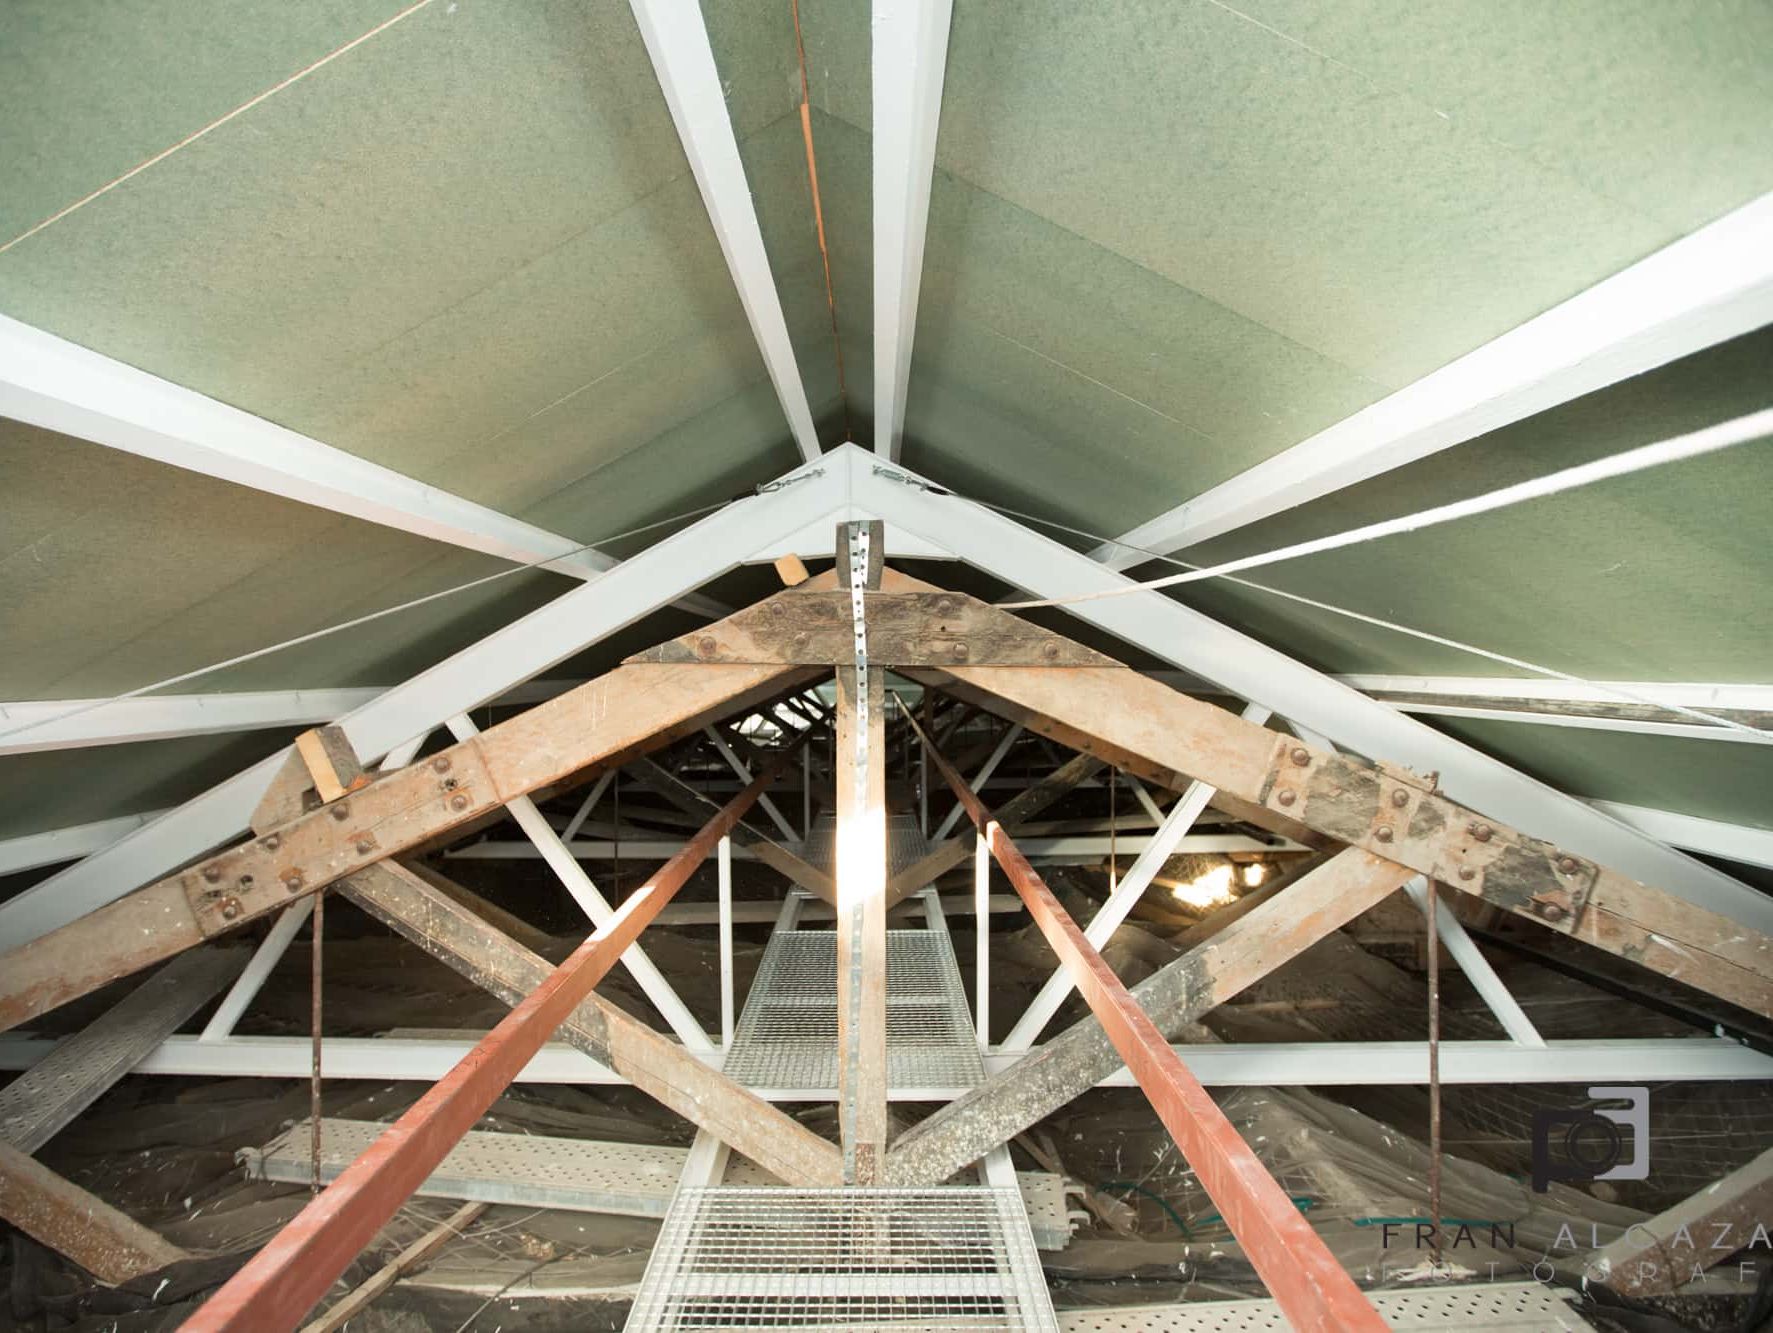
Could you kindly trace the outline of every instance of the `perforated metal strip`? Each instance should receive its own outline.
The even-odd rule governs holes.
[[[854,659],[853,789],[858,803],[865,805],[869,791],[868,776],[870,709],[869,669],[866,640],[865,599],[868,570],[868,525],[862,522],[849,525],[849,583]],[[861,1029],[862,985],[856,983],[843,990],[847,1004],[846,1021],[841,1025],[845,1040],[841,1066],[853,1072],[861,1066]],[[855,1158],[857,1104],[854,1095],[840,1099],[839,1109],[844,1157],[844,1180],[856,1180],[857,1165]],[[864,912],[858,908],[848,912],[849,957],[860,960],[864,950]],[[840,905],[855,886],[846,886],[840,872],[837,888]],[[834,995],[839,979],[833,974]]]
[[[1536,1282],[1498,1282],[1369,1293],[1375,1306],[1393,1330],[1478,1330],[1482,1333],[1549,1333],[1593,1328],[1573,1310],[1564,1292]],[[1290,1326],[1271,1300],[1234,1300],[1067,1311],[1058,1318],[1063,1333],[1289,1333]]]

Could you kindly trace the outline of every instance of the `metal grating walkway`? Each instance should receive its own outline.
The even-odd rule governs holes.
[[[1592,1329],[1571,1307],[1569,1294],[1536,1282],[1499,1282],[1368,1293],[1388,1325],[1395,1330],[1480,1330],[1484,1333],[1549,1333]],[[1271,1300],[1235,1300],[1068,1311],[1058,1318],[1063,1333],[1288,1333],[1291,1327]]]
[[[802,1190],[720,1187],[681,1189],[666,1217],[626,1325],[630,1331],[734,1329],[815,1331],[844,1329],[1037,1330],[1058,1330],[1017,1191],[985,1188]]]
[[[836,933],[831,930],[778,930],[772,935],[751,988],[723,1066],[726,1075],[750,1087],[833,1090],[837,1087],[837,1008]],[[983,1067],[949,936],[945,930],[914,929],[887,931],[887,1007],[888,1081],[891,1088],[951,1088],[982,1082]]]
[[[919,831],[915,818],[909,815],[888,815],[887,820],[887,873],[889,877],[911,866],[935,847]],[[793,849],[808,863],[829,873],[835,873],[835,816],[827,814],[815,819],[808,837]]]

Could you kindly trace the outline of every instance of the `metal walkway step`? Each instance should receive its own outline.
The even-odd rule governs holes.
[[[928,854],[935,845],[925,838],[919,830],[915,818],[909,815],[888,815],[887,823],[888,878],[914,864]],[[829,874],[835,874],[835,815],[825,814],[816,818],[806,840],[790,846],[801,859]]]
[[[488,1131],[469,1131],[415,1194],[426,1197],[659,1218],[665,1217],[687,1161],[688,1149]],[[1018,1172],[1015,1177],[1037,1248],[1058,1251],[1070,1243],[1074,1224],[1065,1178],[1048,1172]],[[237,1155],[249,1178],[306,1185],[310,1176],[310,1123],[303,1120],[260,1148],[246,1148]],[[322,1122],[322,1181],[331,1181],[387,1127],[377,1122],[324,1118]],[[724,1184],[741,1186],[781,1188],[780,1182],[755,1164],[735,1155],[725,1169]]]
[[[981,1187],[940,1187],[932,1189],[759,1189],[722,1186],[678,1191],[634,1300],[628,1330],[792,1329],[804,1333],[843,1329],[992,1330],[1057,1331],[1052,1305],[1016,1190]]]
[[[188,951],[165,966],[81,1032],[59,1043],[49,1054],[0,1091],[0,1139],[26,1153],[34,1153],[147,1056],[221,990],[243,968],[249,952],[241,947],[210,947]]]
[[[1373,1303],[1392,1330],[1473,1330],[1482,1333],[1550,1333],[1593,1329],[1572,1307],[1573,1293],[1530,1281],[1438,1286],[1421,1290],[1370,1292]],[[1264,1333],[1288,1333],[1291,1327],[1270,1300],[1233,1300],[1181,1304],[1113,1307],[1063,1312],[1057,1326],[1065,1333]]]
[[[836,933],[832,930],[777,929],[771,936],[749,992],[722,1068],[730,1078],[753,1088],[827,1090],[834,1094],[837,1086],[837,984]],[[891,1089],[967,1087],[983,1081],[983,1064],[950,938],[937,916],[926,929],[887,930],[886,983],[888,1084]]]

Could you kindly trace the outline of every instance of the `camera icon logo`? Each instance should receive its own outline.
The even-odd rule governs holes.
[[[1552,1181],[1647,1180],[1649,1161],[1649,1088],[1628,1086],[1590,1086],[1586,1092],[1595,1103],[1625,1101],[1625,1107],[1602,1106],[1534,1111],[1532,1121],[1532,1189],[1544,1194]],[[1629,1145],[1630,1158],[1624,1159]]]

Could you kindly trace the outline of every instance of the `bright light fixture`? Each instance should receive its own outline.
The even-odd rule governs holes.
[[[1267,866],[1260,862],[1251,862],[1244,865],[1242,877],[1245,887],[1254,888],[1260,886],[1267,877]]]
[[[1175,885],[1171,891],[1175,899],[1191,907],[1202,910],[1229,902],[1234,898],[1233,892],[1234,872],[1231,864],[1227,861],[1207,870],[1188,883]]]

